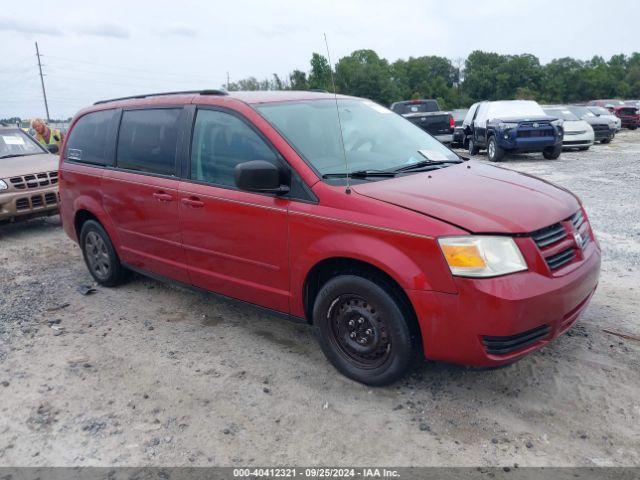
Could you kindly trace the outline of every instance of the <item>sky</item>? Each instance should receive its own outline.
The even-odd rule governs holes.
[[[485,0],[481,1],[411,0],[351,0],[193,1],[105,0],[101,2],[58,0],[52,3],[14,2],[3,0],[0,6],[0,118],[45,116],[34,42],[39,43],[51,118],[65,118],[97,100],[143,93],[211,88],[219,88],[225,84],[228,71],[231,81],[250,76],[262,79],[275,73],[285,78],[294,68],[308,71],[312,51],[326,55],[323,33],[327,34],[333,62],[355,50],[371,49],[391,61],[412,56],[435,55],[462,60],[475,49],[507,54],[533,53],[543,62],[567,56],[581,59],[640,51],[640,0]]]

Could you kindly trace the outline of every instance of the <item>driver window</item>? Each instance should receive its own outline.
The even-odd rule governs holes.
[[[198,110],[192,139],[191,156],[191,179],[218,185],[235,187],[235,167],[240,163],[253,160],[264,160],[278,165],[277,155],[269,147],[246,123],[235,116],[224,112],[211,110]]]

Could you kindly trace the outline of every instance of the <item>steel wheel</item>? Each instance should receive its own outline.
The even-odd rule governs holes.
[[[342,295],[333,301],[329,310],[331,341],[347,360],[360,368],[371,369],[379,367],[387,361],[391,353],[391,339],[385,319],[380,314],[373,305],[369,304],[365,299],[357,295]]]
[[[85,242],[85,249],[87,261],[92,272],[100,279],[107,279],[111,270],[111,260],[105,243],[101,236],[96,231],[91,231],[86,235]]]

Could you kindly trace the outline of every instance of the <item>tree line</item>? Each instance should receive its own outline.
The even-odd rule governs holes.
[[[532,99],[544,103],[576,103],[598,98],[640,98],[640,53],[635,52],[629,56],[621,54],[612,56],[608,61],[598,55],[585,61],[568,57],[555,59],[543,65],[533,54],[508,55],[474,50],[466,59],[454,61],[440,56],[411,57],[390,62],[372,50],[365,49],[355,51],[339,60],[332,68],[325,56],[313,52],[308,71],[294,70],[284,79],[277,75],[261,80],[251,77],[228,84],[228,90],[297,90],[320,89],[333,92],[331,77],[333,72],[336,92],[368,98],[387,105],[395,101],[420,98],[436,98],[443,108],[449,109],[468,106],[479,100]]]

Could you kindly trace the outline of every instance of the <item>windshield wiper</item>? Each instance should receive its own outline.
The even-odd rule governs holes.
[[[391,171],[397,173],[412,171],[416,170],[427,169],[432,166],[436,167],[449,164],[458,164],[463,162],[463,160],[453,160],[433,161],[425,160],[412,164],[403,166]]]
[[[346,172],[338,173],[331,173],[323,174],[321,178],[345,178],[348,176],[352,178],[387,177],[395,177],[396,173],[393,171],[366,170],[357,170],[359,171],[354,171],[347,174]]]

